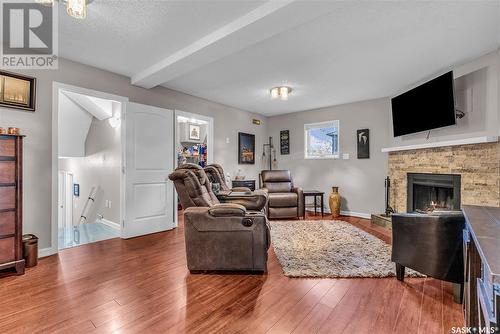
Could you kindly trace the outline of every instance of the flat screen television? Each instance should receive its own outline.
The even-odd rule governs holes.
[[[391,99],[394,137],[424,131],[456,124],[456,118],[454,96],[454,85],[453,72],[449,72]]]

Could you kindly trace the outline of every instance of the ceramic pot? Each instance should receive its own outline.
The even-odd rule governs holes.
[[[340,216],[341,198],[341,197],[338,191],[338,187],[332,187],[332,192],[329,197],[329,203],[330,211],[332,215],[333,218],[336,218]]]
[[[8,134],[11,135],[19,135],[20,133],[20,132],[19,128],[13,127],[9,127],[8,130]]]

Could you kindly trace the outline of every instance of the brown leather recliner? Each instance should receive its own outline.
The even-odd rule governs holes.
[[[208,164],[204,169],[207,175],[213,184],[215,182],[220,184],[220,189],[224,191],[230,191],[243,192],[247,192],[251,191],[250,188],[246,187],[239,187],[229,188],[229,187],[226,183],[224,175],[225,175],[222,167],[218,164]]]
[[[184,225],[187,261],[188,269],[193,272],[212,270],[240,270],[265,271],[267,264],[267,252],[270,245],[270,236],[267,218],[262,211],[267,201],[266,194],[259,193],[255,195],[253,207],[259,210],[250,210],[241,204],[231,203],[220,203],[211,189],[211,184],[202,168],[193,164],[186,164],[178,167],[174,172],[169,175],[169,179],[173,181],[184,210]],[[247,197],[245,200],[250,201]]]
[[[268,204],[267,214],[269,218],[289,218],[302,217],[304,213],[304,201],[302,188],[294,187],[290,171],[286,170],[263,170],[260,176],[262,189],[268,192],[269,199]]]

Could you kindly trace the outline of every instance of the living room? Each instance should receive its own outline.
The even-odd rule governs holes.
[[[101,332],[398,333],[433,333],[498,332],[500,309],[500,147],[500,4],[499,0],[406,2],[392,1],[158,1],[6,0],[2,2],[4,21],[3,61],[0,77],[0,207],[0,290],[4,306],[0,312],[1,333]],[[82,232],[96,225],[113,232],[81,243]],[[21,47],[23,33],[50,47],[50,52]],[[25,27],[19,13],[30,11],[42,21]],[[77,141],[81,151],[67,155],[64,147]],[[63,216],[68,227],[62,242],[59,225]],[[94,132],[98,123],[109,131],[105,137]],[[18,19],[24,32],[10,27]],[[80,176],[92,169],[91,178]]]

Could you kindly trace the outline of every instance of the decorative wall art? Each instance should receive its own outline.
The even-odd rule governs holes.
[[[200,140],[200,126],[198,125],[190,124],[189,127],[189,139],[194,140]]]
[[[290,143],[289,130],[284,130],[280,131],[280,151],[281,155],[286,155],[290,154]]]
[[[244,133],[238,132],[238,164],[255,164],[255,135],[251,134]]]
[[[35,101],[36,79],[31,77],[21,75],[7,72],[0,71],[0,107],[4,107],[20,109],[31,111],[35,111]]]
[[[369,141],[369,129],[359,129],[361,130],[357,130],[357,158],[360,159],[366,159],[370,158]]]

